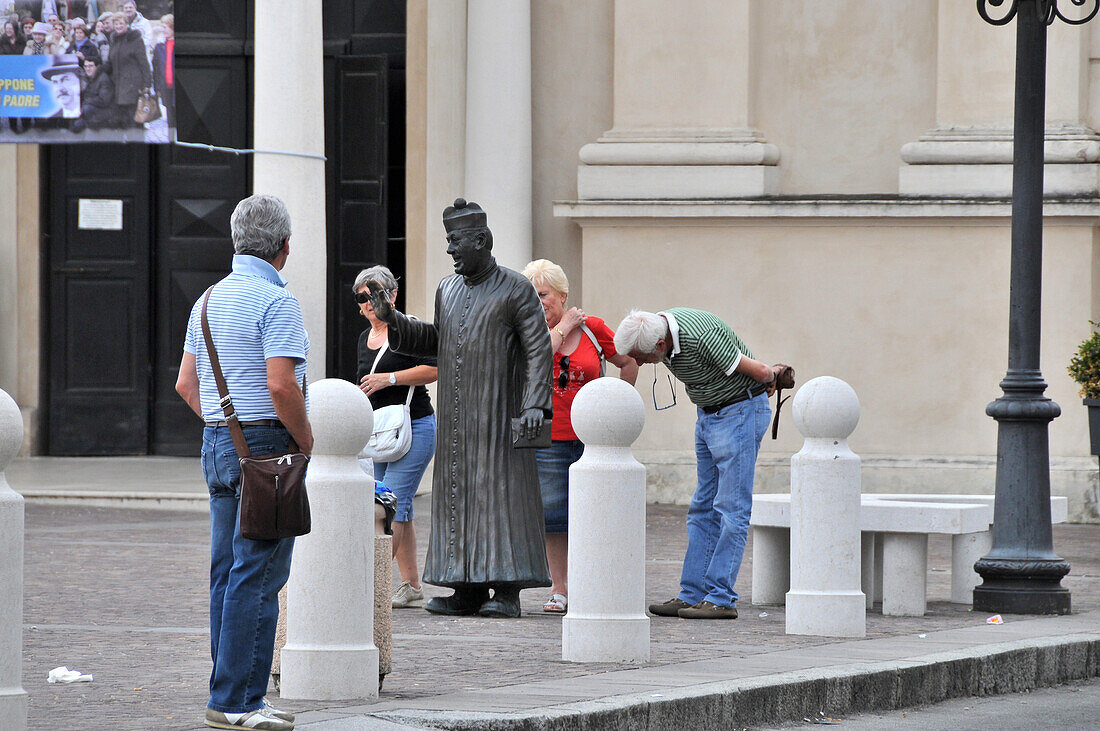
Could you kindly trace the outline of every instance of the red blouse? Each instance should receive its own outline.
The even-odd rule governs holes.
[[[554,353],[553,376],[553,415],[551,436],[553,440],[578,440],[571,423],[571,405],[578,391],[585,383],[600,377],[600,360],[598,352],[588,335],[581,330],[580,342],[574,352],[566,356],[559,352]],[[614,333],[602,319],[588,315],[586,323],[602,347],[605,360],[617,354],[613,341]],[[561,388],[562,361],[567,356],[567,381],[565,387]]]

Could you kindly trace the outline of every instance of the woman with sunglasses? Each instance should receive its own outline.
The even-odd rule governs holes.
[[[563,614],[567,609],[568,586],[567,581],[568,477],[569,466],[581,457],[584,448],[571,425],[571,405],[578,391],[584,384],[601,376],[605,359],[620,368],[619,377],[633,385],[639,368],[633,359],[617,352],[614,345],[614,332],[599,318],[587,315],[576,307],[566,308],[569,290],[568,279],[560,266],[544,258],[528,263],[523,273],[534,285],[541,301],[554,350],[552,378],[553,414],[551,429],[552,446],[536,451],[537,463],[545,517],[546,535],[546,553],[552,580],[551,596],[543,606],[543,612]]]
[[[411,388],[413,392],[410,408],[412,442],[408,452],[401,459],[388,463],[374,463],[375,479],[383,482],[397,497],[397,509],[393,521],[393,550],[402,582],[392,595],[393,608],[423,607],[425,603],[417,563],[417,547],[413,521],[413,500],[426,468],[434,453],[436,425],[434,412],[425,385],[437,381],[436,360],[396,353],[387,347],[379,358],[379,351],[388,340],[388,324],[377,317],[370,302],[368,285],[373,283],[386,291],[391,302],[396,300],[397,282],[391,271],[382,265],[360,271],[354,282],[353,289],[360,312],[371,325],[361,334],[358,344],[358,366],[356,378],[360,388],[369,398],[374,409],[404,403]]]

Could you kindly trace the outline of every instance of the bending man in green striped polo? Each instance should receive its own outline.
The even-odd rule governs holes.
[[[689,399],[698,407],[695,435],[698,481],[687,516],[688,545],[681,575],[681,592],[669,601],[648,607],[653,615],[697,619],[732,619],[737,617],[735,582],[741,564],[749,526],[755,465],[762,437],[767,429],[771,414],[768,398],[773,391],[779,366],[770,366],[756,359],[730,326],[711,313],[687,308],[674,308],[658,313],[632,311],[616,329],[615,347],[641,364],[663,362],[684,385]]]

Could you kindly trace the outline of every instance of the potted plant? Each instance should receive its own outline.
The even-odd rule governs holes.
[[[1080,391],[1084,404],[1089,408],[1089,419],[1091,454],[1100,455],[1100,332],[1096,331],[1099,326],[1096,322],[1090,321],[1094,329],[1092,335],[1080,344],[1077,354],[1072,357],[1068,369],[1069,375],[1081,386]]]

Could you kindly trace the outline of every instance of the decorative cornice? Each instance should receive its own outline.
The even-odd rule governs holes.
[[[990,219],[1011,219],[1011,204],[1009,199],[973,199],[874,197],[785,198],[773,197],[748,199],[680,200],[582,200],[554,201],[554,216],[574,218],[582,222],[598,222],[602,219],[703,219],[710,222],[716,219],[945,219],[965,219],[978,224]],[[1079,219],[1083,224],[1095,225],[1100,213],[1100,198],[1091,197],[1075,199],[1048,199],[1044,204],[1045,218]]]

